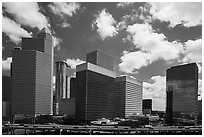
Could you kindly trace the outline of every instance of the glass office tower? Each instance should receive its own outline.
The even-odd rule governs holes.
[[[177,66],[172,67],[167,70],[166,81],[167,81],[166,88],[167,96],[166,100],[167,105],[166,110],[166,122],[168,125],[191,124],[196,123],[197,119],[197,106],[198,86],[198,68],[195,62],[190,64],[188,64]]]
[[[77,119],[86,120],[94,120],[105,117],[106,118],[113,118],[114,114],[114,99],[115,83],[116,73],[112,71],[113,67],[112,58],[108,56],[103,53],[96,51],[92,52],[87,54],[87,62],[76,67],[76,117]]]
[[[105,117],[106,118],[113,118],[114,108],[114,100],[115,80],[116,76],[115,72],[96,65],[87,62],[85,63],[77,66],[76,69],[76,85],[77,89],[76,96],[76,118],[82,120],[94,120]]]
[[[37,38],[22,38],[22,49],[16,49],[12,51],[12,58],[13,56],[12,63],[12,114],[23,114],[27,115],[27,114],[31,115],[40,114],[52,114],[52,101],[53,99],[52,94],[53,64],[53,39],[50,30],[47,28],[43,28],[37,36]]]

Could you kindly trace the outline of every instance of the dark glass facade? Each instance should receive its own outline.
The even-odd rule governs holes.
[[[152,110],[152,99],[143,99],[142,104],[142,106],[143,114],[151,114]]]
[[[167,80],[166,89],[167,89],[166,100],[167,107],[166,108],[166,121],[168,125],[174,125],[184,123],[196,123],[197,117],[197,106],[198,86],[198,68],[196,63],[187,64],[173,67],[167,70],[166,82]]]
[[[51,34],[47,30],[49,29],[43,28],[36,38],[22,38],[22,50],[13,50],[12,55],[13,59],[12,60],[12,114],[33,114],[31,115],[40,114],[52,114],[52,89],[53,67],[53,42]]]
[[[2,101],[11,102],[12,98],[12,78],[7,76],[2,76]]]
[[[75,98],[76,96],[76,78],[71,78],[70,81],[70,98]]]
[[[106,75],[105,71],[106,71],[110,72],[111,71],[89,63],[87,64],[82,64],[84,65],[88,65],[87,68],[77,71],[76,76],[77,77],[76,82],[77,91],[76,94],[76,117],[77,119],[86,120],[94,120],[105,117],[106,118],[113,118],[114,116],[114,99],[115,79],[115,75],[112,76]],[[88,67],[89,65],[94,66],[95,69],[90,68]],[[100,69],[102,69],[101,73],[100,74]],[[115,74],[116,73],[112,72],[111,73]]]

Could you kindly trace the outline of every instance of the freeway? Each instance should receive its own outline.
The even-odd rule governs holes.
[[[166,126],[160,127],[137,128],[131,128],[127,126],[89,126],[67,125],[60,125],[56,124],[48,125],[44,125],[36,124],[32,125],[30,124],[26,124],[22,125],[16,124],[17,125],[5,126],[4,126],[2,131],[8,131],[5,133],[10,134],[15,134],[15,130],[24,130],[24,134],[25,134],[29,133],[26,131],[34,131],[31,133],[35,134],[40,133],[50,133],[55,132],[58,134],[69,134],[73,133],[84,134],[82,133],[91,134],[137,134],[202,134],[202,127],[170,127]]]

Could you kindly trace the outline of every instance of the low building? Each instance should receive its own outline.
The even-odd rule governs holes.
[[[59,103],[59,115],[76,116],[75,115],[75,100],[77,99],[73,98],[69,98],[65,99],[61,99]]]

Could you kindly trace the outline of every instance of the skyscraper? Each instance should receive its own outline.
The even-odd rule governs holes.
[[[2,114],[3,118],[5,116],[10,116],[11,110],[12,94],[12,78],[7,76],[2,76]]]
[[[166,112],[166,121],[168,125],[171,125],[176,124],[182,121],[183,120],[190,120],[196,122],[197,116],[197,106],[198,86],[198,68],[195,62],[190,64],[188,64],[177,66],[172,67],[167,70],[166,85],[167,95],[166,99],[167,103]]]
[[[70,80],[70,98],[75,98],[76,96],[76,78],[74,77],[73,76]]]
[[[116,78],[116,85],[114,98],[115,100],[115,116],[120,117],[126,117],[138,114],[142,114],[142,82],[139,81],[132,77],[126,76],[121,76]]]
[[[48,28],[43,28],[39,33],[36,38],[22,38],[22,49],[16,49],[12,51],[13,60],[12,61],[12,85],[13,83],[12,92],[12,114],[29,114],[33,115],[38,114],[52,114],[52,88],[53,66],[53,41],[51,33]]]
[[[56,80],[55,93],[54,98],[55,96],[53,107],[53,112],[54,114],[58,114],[59,112],[59,103],[60,99],[64,99],[69,98],[69,84],[70,86],[69,81],[70,83],[69,79],[67,75],[67,68],[69,67],[66,62],[65,62],[60,61],[56,62]]]
[[[115,83],[116,73],[110,70],[105,68],[105,64],[104,67],[101,63],[101,66],[96,65],[88,62],[85,63],[77,66],[76,69],[76,85],[77,89],[76,96],[76,117],[77,119],[86,120],[94,120],[96,119],[105,117],[106,118],[112,118],[114,115],[114,97]],[[106,59],[102,61],[106,62]],[[101,57],[104,59],[102,55]],[[98,60],[102,60],[100,59],[98,58]]]
[[[86,61],[88,62],[99,66],[110,70],[113,71],[113,59],[114,58],[110,57],[99,50],[98,50],[91,52],[86,55]]]

